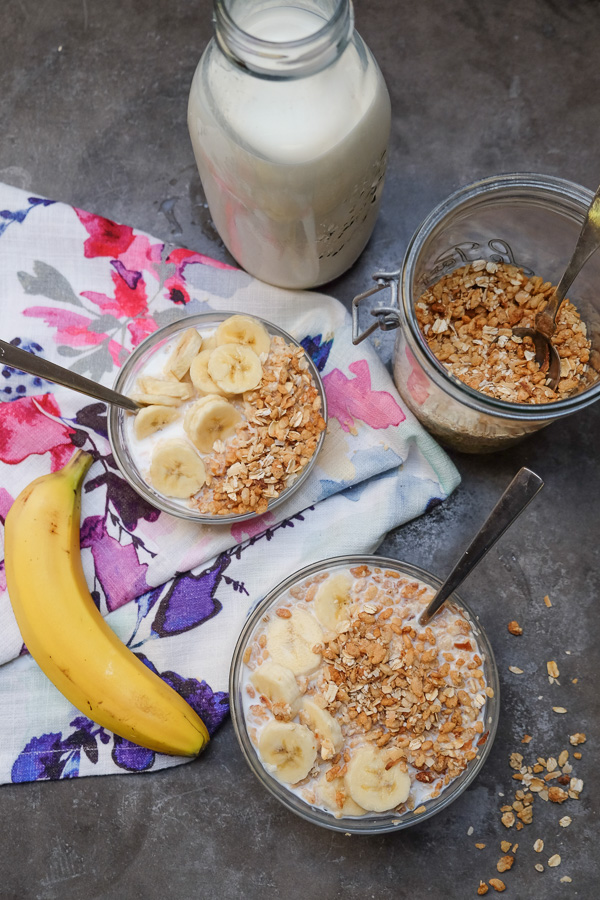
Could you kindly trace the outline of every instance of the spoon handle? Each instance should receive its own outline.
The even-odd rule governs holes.
[[[34,375],[87,395],[95,399],[135,412],[141,407],[133,400],[83,376],[6,342],[0,340],[0,361],[7,365]]]
[[[565,271],[555,291],[544,310],[536,318],[536,328],[551,337],[555,328],[554,321],[559,308],[566,294],[580,270],[592,254],[600,245],[600,186],[596,192],[589,207],[573,253]]]
[[[419,625],[425,626],[474,568],[541,489],[544,483],[540,477],[528,468],[522,467],[504,492],[468,548],[462,555],[445,581],[419,619]]]

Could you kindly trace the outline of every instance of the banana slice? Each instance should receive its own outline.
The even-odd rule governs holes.
[[[190,368],[191,363],[199,352],[202,346],[202,338],[195,328],[189,328],[180,336],[168,360],[165,368],[167,373],[171,373],[174,377],[180,380],[186,375]]]
[[[328,746],[329,750],[336,752],[340,749],[343,743],[343,738],[341,728],[338,722],[327,710],[320,707],[313,698],[307,696],[303,699],[299,714],[300,721],[311,729],[324,748]],[[332,751],[331,756],[335,755]]]
[[[149,473],[150,483],[159,491],[167,496],[181,499],[193,496],[202,486],[206,480],[205,468],[202,460],[195,450],[185,441],[177,439],[160,441],[153,452]]]
[[[140,409],[135,418],[134,423],[134,433],[137,439],[141,440],[153,433],[163,428],[177,419],[180,413],[178,408],[171,406],[155,405],[151,405]]]
[[[242,418],[240,412],[224,398],[217,395],[213,395],[198,400],[187,409],[184,418],[184,429],[193,443],[201,452],[210,453],[216,440],[225,440],[235,433],[236,427]]]
[[[188,400],[193,396],[193,389],[191,384],[179,382],[175,378],[165,379],[160,379],[150,376],[142,376],[137,380],[135,392],[131,395],[139,404],[147,405],[179,406],[183,401]]]
[[[366,810],[377,812],[381,812],[395,808],[409,797],[411,783],[409,775],[401,770],[398,764],[386,769],[389,758],[387,754],[372,747],[366,747],[356,750],[348,764],[348,769],[345,777],[348,791],[352,799]]]
[[[208,373],[208,362],[213,349],[206,348],[207,341],[204,341],[202,349],[192,362],[189,371],[192,382],[197,391],[209,394],[218,394],[223,395],[224,393],[213,380]]]
[[[348,609],[352,602],[350,591],[353,581],[346,575],[342,573],[328,577],[319,587],[313,603],[315,613],[321,624],[330,630],[335,631],[337,624],[347,618]]]
[[[316,785],[317,798],[321,804],[333,812],[336,817],[347,816],[361,816],[365,814],[366,810],[355,802],[349,795],[347,787],[343,778],[335,778],[328,782],[324,775]]]
[[[271,342],[270,335],[262,323],[251,317],[240,315],[233,315],[221,323],[217,328],[215,336],[217,346],[225,344],[241,344],[249,346],[259,356],[263,353],[269,353]]]
[[[274,661],[289,668],[296,675],[308,674],[316,670],[321,662],[321,654],[312,649],[323,640],[323,633],[318,623],[311,613],[301,609],[294,609],[288,619],[274,616],[266,632],[267,648],[270,658]]]
[[[271,721],[264,728],[259,736],[258,751],[261,758],[268,768],[280,781],[290,784],[294,784],[305,778],[310,771],[315,761],[317,753],[316,740],[312,733],[306,726],[296,723],[287,723],[275,721]]]
[[[281,702],[288,704],[292,710],[296,711],[301,694],[295,677],[292,671],[288,668],[270,660],[266,660],[250,675],[250,680],[256,689],[274,703]]]
[[[224,393],[237,394],[256,388],[262,379],[262,365],[258,356],[251,348],[243,344],[226,343],[219,346],[211,353],[208,362],[208,373],[211,378]]]

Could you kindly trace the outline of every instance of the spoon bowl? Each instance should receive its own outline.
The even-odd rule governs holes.
[[[528,468],[522,467],[506,489],[467,549],[460,558],[449,575],[419,618],[419,623],[423,628],[439,610],[502,535],[542,488],[544,483],[540,477]]]
[[[84,394],[100,401],[136,413],[141,407],[137,402],[126,396],[81,375],[13,345],[0,340],[0,360],[6,365],[14,368],[45,379]]]
[[[573,253],[566,269],[554,293],[543,310],[537,314],[533,328],[515,327],[511,330],[519,338],[530,337],[534,343],[536,359],[541,371],[547,374],[546,383],[555,392],[559,384],[561,363],[559,353],[551,340],[556,330],[556,318],[567,292],[580,270],[600,244],[600,186],[594,196],[588,209]]]

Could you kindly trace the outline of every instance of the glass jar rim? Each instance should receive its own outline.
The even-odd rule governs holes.
[[[516,420],[549,421],[586,407],[600,396],[600,380],[588,388],[574,395],[544,404],[527,404],[510,402],[489,396],[471,387],[448,373],[443,365],[431,351],[418,325],[414,311],[414,299],[410,302],[416,265],[422,246],[447,215],[476,202],[480,198],[488,198],[495,193],[538,190],[547,192],[547,199],[569,201],[573,213],[581,212],[580,225],[594,194],[591,190],[571,181],[556,176],[533,173],[508,173],[484,178],[468,184],[456,190],[431,211],[414,233],[408,245],[400,273],[400,301],[412,351],[418,353],[428,363],[429,375],[440,389],[476,411]]]
[[[332,14],[322,26],[309,35],[292,40],[275,41],[258,37],[240,26],[228,8],[226,0],[213,0],[213,21],[217,43],[222,51],[233,64],[258,76],[275,80],[280,80],[313,74],[330,64],[342,53],[352,36],[354,29],[354,13],[352,0],[338,0]]]
[[[421,581],[436,590],[442,585],[441,579],[418,565],[389,557],[381,557],[371,554],[352,554],[318,560],[291,574],[268,592],[250,611],[236,643],[230,668],[229,691],[233,727],[242,752],[251,770],[265,788],[289,810],[307,821],[334,831],[356,834],[373,834],[394,832],[419,824],[446,808],[468,788],[479,774],[489,755],[496,735],[500,712],[500,686],[498,670],[491,642],[477,615],[456,591],[447,601],[465,612],[476,634],[491,694],[486,695],[486,714],[488,718],[488,735],[477,756],[461,774],[438,797],[427,803],[425,809],[400,815],[392,812],[361,817],[336,817],[297,797],[266,771],[250,741],[237,691],[241,679],[244,651],[256,627],[269,608],[291,587],[310,576],[335,567],[350,567],[364,564],[385,569],[392,569]]]

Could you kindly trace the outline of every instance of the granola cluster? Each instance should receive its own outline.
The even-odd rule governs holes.
[[[407,579],[392,571],[374,573],[367,587],[366,577],[372,574],[366,565],[350,570],[359,583],[356,591],[364,590],[365,606],[348,621],[347,628],[323,648],[324,663],[319,691],[326,701],[326,708],[342,722],[349,739],[355,736],[391,750],[390,757],[406,770],[411,766],[417,781],[432,785],[431,797],[438,796],[443,787],[459,775],[477,754],[477,747],[487,739],[480,712],[492,690],[486,684],[470,624],[458,615],[454,621],[419,630],[413,617],[414,605],[398,603],[398,598],[424,604],[432,597],[429,587]],[[333,758],[328,779],[344,775],[344,760]],[[443,633],[449,638],[443,650],[438,642]]]
[[[234,437],[226,445],[221,441],[215,442],[214,451],[207,465],[207,486],[191,503],[203,513],[211,515],[231,515],[252,512],[260,514],[267,510],[269,502],[290,487],[313,456],[326,423],[321,414],[321,397],[312,377],[304,349],[287,343],[275,335],[267,361],[263,365],[263,376],[258,388],[243,393],[243,418]]]
[[[529,277],[517,266],[478,260],[443,277],[421,295],[415,306],[417,321],[431,351],[451,375],[478,391],[504,401],[529,404],[549,403],[578,392],[585,388],[596,374],[590,367],[591,344],[587,337],[586,326],[570,300],[564,300],[557,317],[557,328],[552,340],[561,359],[560,380],[556,391],[551,389],[535,358],[535,349],[530,337],[522,338],[512,333],[513,326],[533,328],[536,313],[543,310],[555,288],[538,276]]]

